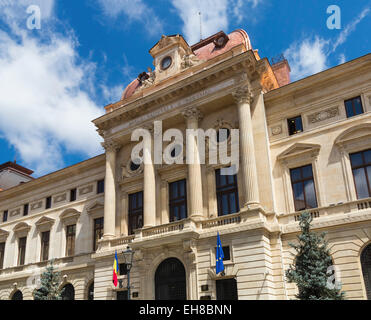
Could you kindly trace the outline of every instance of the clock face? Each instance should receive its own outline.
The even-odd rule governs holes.
[[[164,70],[168,69],[171,66],[172,62],[172,58],[170,56],[166,56],[168,57],[163,58],[161,62],[161,69]]]

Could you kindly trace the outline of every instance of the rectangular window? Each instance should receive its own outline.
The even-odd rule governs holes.
[[[3,269],[4,258],[5,252],[5,243],[0,243],[0,270]]]
[[[26,204],[24,205],[23,216],[27,216],[29,211],[29,204]]]
[[[371,197],[371,149],[368,150],[352,154],[350,156],[351,163],[356,190],[358,199],[362,199],[366,198]]]
[[[52,201],[52,197],[50,196],[46,198],[46,204],[45,209],[50,209],[51,207]]]
[[[8,210],[5,210],[3,213],[3,222],[7,222],[8,218]]]
[[[26,247],[27,237],[22,237],[24,238],[19,238],[18,243],[18,266],[23,266],[25,263]]]
[[[345,103],[346,113],[348,118],[361,114],[363,114],[363,108],[361,98],[360,96],[353,98],[345,101]]]
[[[129,196],[129,213],[128,211],[129,218],[129,222],[128,229],[129,235],[132,235],[136,229],[139,229],[143,227],[143,192],[137,192],[139,193],[131,194]]]
[[[46,231],[41,233],[41,261],[48,261],[49,255],[49,245],[50,235],[50,231]]]
[[[97,183],[97,194],[105,193],[104,192],[104,180],[99,180]]]
[[[93,229],[94,235],[93,246],[93,250],[96,251],[98,247],[98,240],[102,238],[103,234],[104,226],[104,218],[102,217],[103,218],[98,218],[94,220],[94,231]]]
[[[292,169],[290,170],[291,180],[293,192],[295,208],[296,211],[306,210],[305,209],[317,208],[317,202],[313,174],[312,165],[308,165],[303,167]]]
[[[121,263],[123,264],[119,264],[119,274],[120,276],[127,275],[128,271],[127,268],[127,264],[125,263]]]
[[[71,190],[70,191],[70,202],[72,202],[76,201],[77,195],[77,190],[76,188]]]
[[[187,199],[186,184],[186,180],[181,180],[169,184],[169,202],[170,218],[170,222],[181,220],[187,218]]]
[[[216,172],[216,189],[218,209],[218,215],[221,216],[235,213],[240,210],[239,205],[239,201],[237,181],[237,175],[221,175],[221,171],[219,168]]]
[[[224,257],[223,261],[229,261],[231,259],[230,254],[230,247],[228,246],[224,246],[226,247],[222,247],[223,251]],[[217,247],[216,249],[215,247],[215,255],[216,253]]]
[[[288,119],[288,124],[289,134],[290,136],[304,131],[303,130],[302,120],[301,116],[298,116],[293,118]]]
[[[76,229],[76,225],[71,225],[66,227],[66,256],[73,256],[75,253],[75,243]]]

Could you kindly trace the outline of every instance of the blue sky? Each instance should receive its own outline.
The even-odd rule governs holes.
[[[43,175],[102,153],[101,141],[91,121],[104,113],[103,107],[112,102],[118,101],[125,86],[140,73],[153,64],[148,51],[160,38],[162,34],[183,34],[190,45],[200,40],[199,12],[202,12],[202,32],[203,38],[221,30],[229,32],[241,27],[248,32],[254,49],[258,49],[261,56],[271,58],[284,52],[292,68],[292,79],[296,80],[370,53],[371,0],[348,1],[322,0],[311,1],[273,0],[90,0],[67,1],[46,0],[0,0],[0,163],[16,159],[18,163],[35,170],[35,176]],[[331,30],[327,28],[327,8],[331,5],[337,5],[341,10],[341,30]],[[41,13],[41,29],[27,29],[27,19],[31,16],[25,10],[31,5],[38,5]]]

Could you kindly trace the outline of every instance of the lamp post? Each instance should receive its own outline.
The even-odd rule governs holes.
[[[129,301],[131,296],[130,293],[130,271],[132,267],[132,263],[134,252],[128,245],[127,248],[123,253],[124,258],[127,270],[127,285],[128,299]]]

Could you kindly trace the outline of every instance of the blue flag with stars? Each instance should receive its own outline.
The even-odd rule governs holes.
[[[224,257],[224,254],[220,238],[219,232],[218,232],[217,236],[217,240],[216,257],[216,274],[218,274],[223,271],[224,271],[224,265],[223,261]]]

